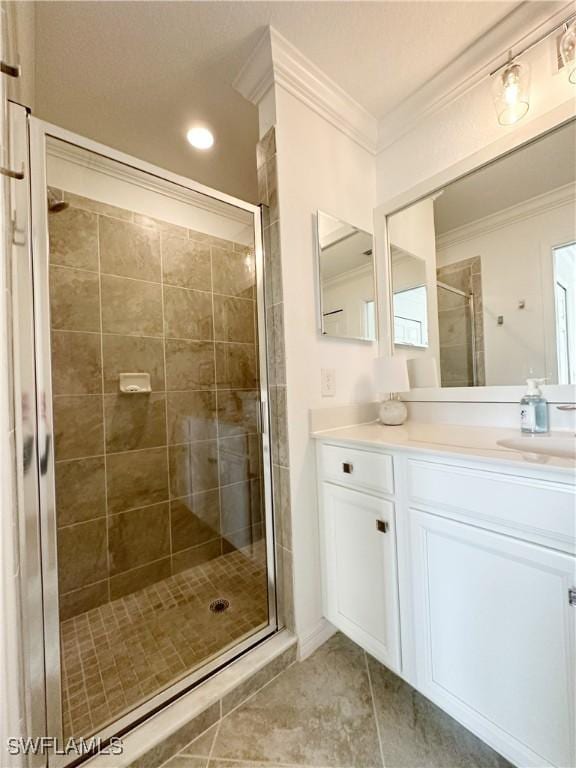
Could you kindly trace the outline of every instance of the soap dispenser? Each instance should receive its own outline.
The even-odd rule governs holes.
[[[549,431],[548,410],[548,404],[541,391],[539,385],[544,383],[545,379],[529,378],[527,381],[528,389],[526,393],[522,398],[520,402],[521,408],[520,414],[521,418],[521,432],[530,434],[545,433]]]

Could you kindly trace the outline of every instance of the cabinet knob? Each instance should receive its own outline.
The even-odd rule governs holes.
[[[353,464],[349,462],[343,462],[342,467],[343,472],[346,474],[352,474],[354,469]]]
[[[376,523],[376,527],[378,531],[379,532],[384,533],[388,532],[389,526],[388,522],[381,520],[377,520]]]

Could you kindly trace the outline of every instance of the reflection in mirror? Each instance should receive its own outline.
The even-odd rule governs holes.
[[[439,365],[441,386],[475,386],[522,385],[528,377],[544,377],[549,384],[575,384],[576,376],[576,122],[572,122],[450,184],[432,196],[388,217],[394,324],[394,343],[398,353],[419,360],[426,358]],[[419,386],[435,386],[432,382],[421,382]],[[402,352],[408,344],[413,350]]]
[[[427,292],[425,263],[418,257],[404,251],[391,243],[392,272],[394,288],[393,295],[394,343],[406,345],[424,347],[428,347]]]
[[[321,299],[321,326],[322,334],[328,336],[372,341],[376,339],[376,306],[373,249],[373,239],[371,234],[318,210],[317,219],[317,228],[319,263],[319,279]]]

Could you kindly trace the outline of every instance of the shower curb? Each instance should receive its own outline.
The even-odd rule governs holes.
[[[297,655],[297,637],[286,630],[282,630],[196,687],[128,733],[122,738],[124,751],[122,755],[111,755],[99,754],[82,764],[88,768],[157,768],[174,756],[192,741],[263,687],[275,677],[294,663]]]

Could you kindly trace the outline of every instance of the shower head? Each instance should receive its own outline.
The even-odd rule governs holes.
[[[56,213],[64,210],[69,207],[68,203],[62,200],[58,199],[56,193],[49,189],[47,193],[47,197],[48,211],[51,213]]]

